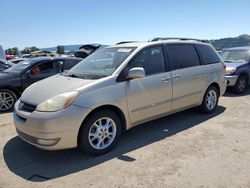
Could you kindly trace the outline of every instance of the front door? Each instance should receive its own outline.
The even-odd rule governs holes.
[[[137,124],[143,121],[155,118],[155,117],[171,112],[172,94],[172,84],[171,73],[166,71],[166,66],[163,53],[161,46],[157,46],[142,50],[128,65],[129,68],[138,67],[143,67],[145,71],[146,75],[145,77],[128,81],[125,83],[127,102],[130,118],[131,124]]]
[[[59,73],[61,70],[61,61],[56,61],[52,60],[50,61],[46,61],[42,62],[39,64],[34,66],[29,70],[28,71],[29,73],[24,74],[22,78],[22,86],[24,91],[28,86],[29,86],[34,83],[41,80]]]

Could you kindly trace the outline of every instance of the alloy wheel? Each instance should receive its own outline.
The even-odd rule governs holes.
[[[206,101],[206,105],[209,110],[213,110],[215,107],[217,103],[217,95],[216,91],[212,90],[210,90],[207,95]]]
[[[88,138],[90,145],[94,148],[98,150],[101,150],[106,148],[110,146],[113,142],[116,136],[116,125],[114,121],[111,118],[105,117],[98,119],[91,127],[89,130]]]
[[[10,93],[6,92],[0,92],[0,111],[6,111],[10,110],[13,106],[15,102],[15,99],[14,98]]]

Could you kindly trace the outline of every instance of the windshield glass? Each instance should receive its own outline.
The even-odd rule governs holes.
[[[83,77],[87,79],[96,79],[104,77],[109,76],[120,66],[135,49],[136,48],[130,47],[112,47],[110,48],[104,48],[92,54],[83,60],[69,71],[68,74],[77,75],[80,77]]]
[[[22,71],[28,67],[29,65],[30,67],[31,61],[26,60],[24,61],[23,61],[17,64],[15,64],[11,67],[5,70],[4,72],[14,73],[18,73]]]
[[[246,50],[224,50],[226,51],[222,51],[221,55],[222,59],[226,62],[230,62],[243,63],[249,62],[250,58],[250,51]]]

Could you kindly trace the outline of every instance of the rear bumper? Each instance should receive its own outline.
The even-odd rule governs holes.
[[[235,86],[236,83],[238,79],[238,75],[233,75],[231,76],[227,75],[226,78],[227,82],[227,86]]]
[[[84,119],[89,112],[89,109],[87,109],[72,105],[66,109],[56,112],[39,112],[35,111],[31,113],[18,110],[19,100],[15,105],[15,110],[13,114],[14,121],[18,136],[23,140],[28,143],[42,149],[49,150],[59,150],[64,149],[73,148],[77,146],[77,142],[78,132],[81,125]]]

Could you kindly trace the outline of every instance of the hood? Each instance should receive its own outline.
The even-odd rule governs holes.
[[[40,81],[32,85],[25,90],[22,95],[21,98],[22,101],[33,105],[38,105],[43,102],[54,96],[67,92],[72,91],[92,83],[96,81],[97,80],[89,80],[78,78],[67,77],[62,75],[56,75]]]
[[[8,81],[14,80],[12,79],[17,77],[17,75],[16,74],[8,73],[0,72],[0,85],[6,85],[6,83],[10,82]]]
[[[247,63],[245,63],[241,62],[243,63],[235,62],[231,62],[229,63],[225,62],[226,67],[232,68],[236,68],[245,64]]]

